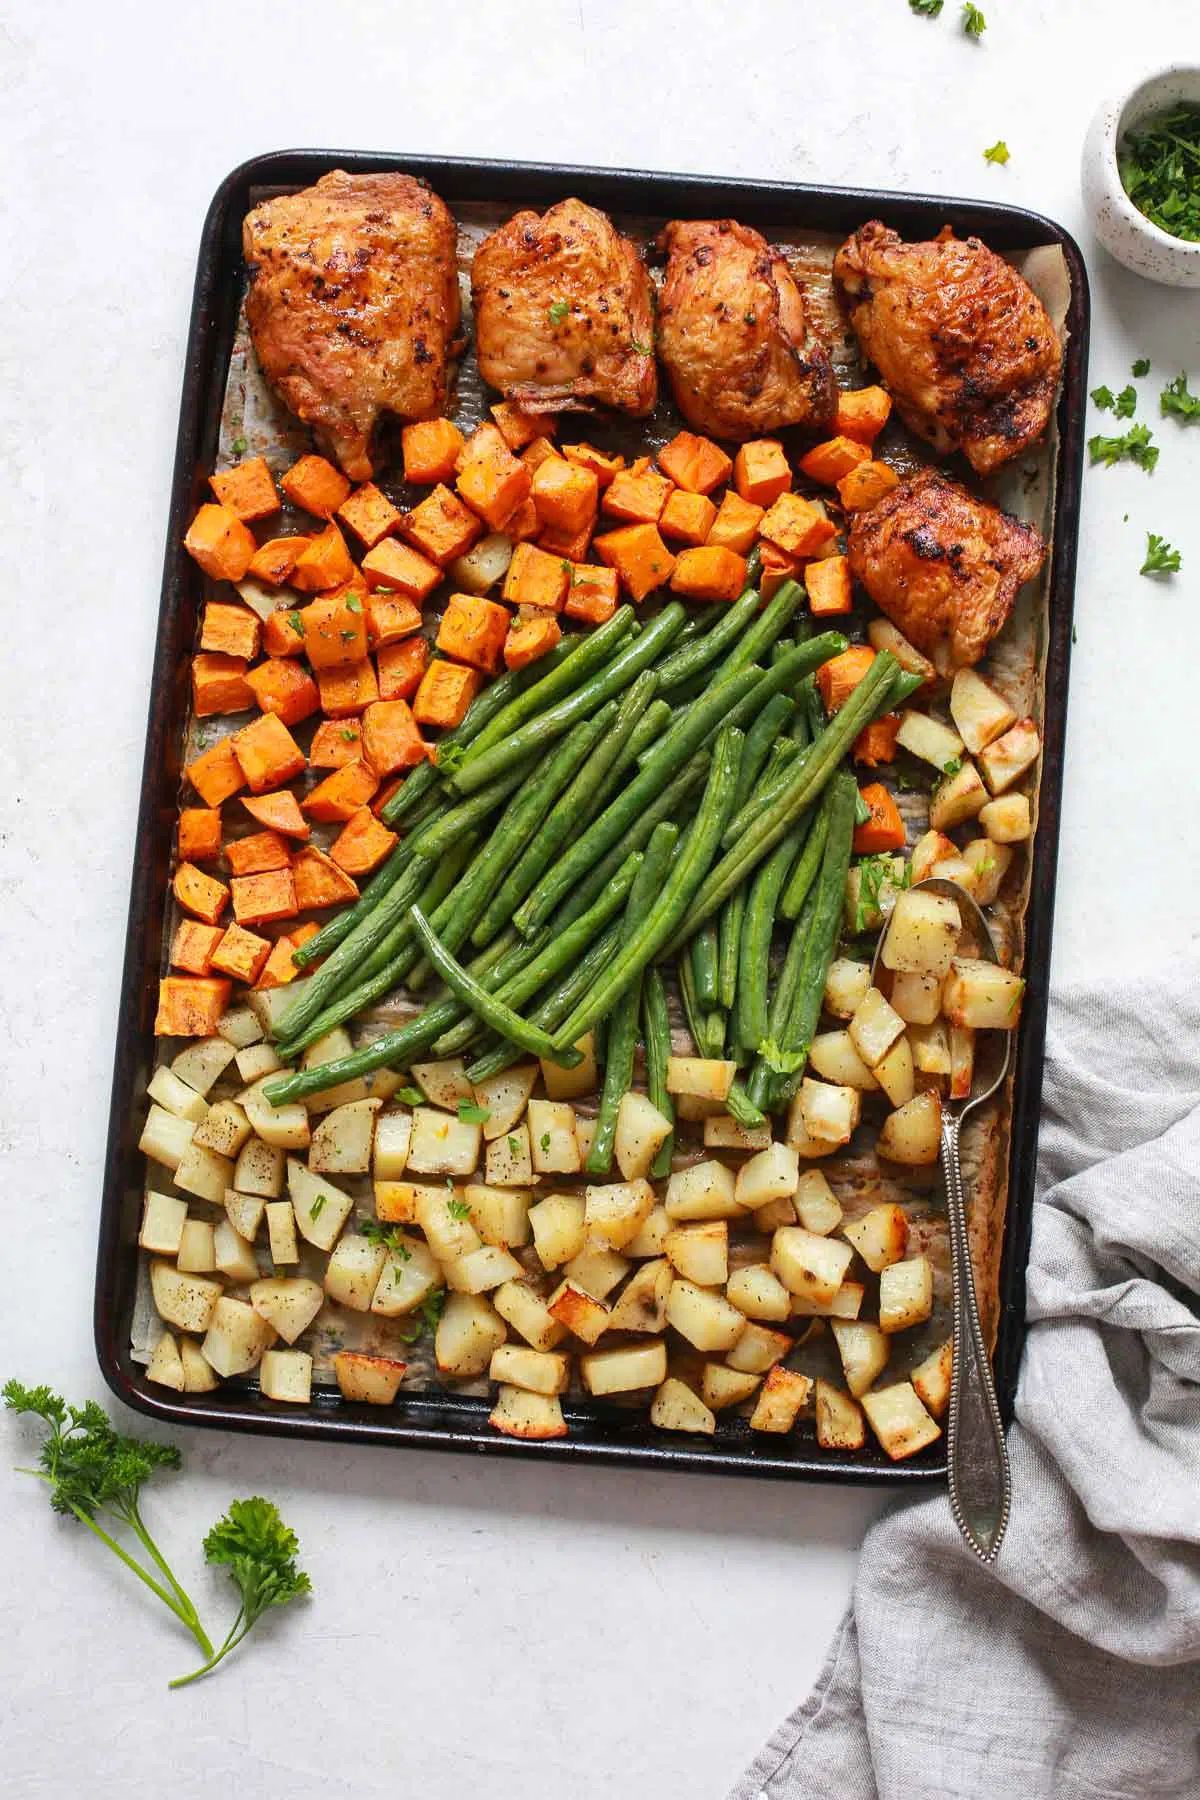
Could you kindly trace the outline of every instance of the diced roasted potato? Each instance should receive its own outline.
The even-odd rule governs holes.
[[[893,1009],[878,988],[871,987],[849,1023],[849,1034],[857,1051],[867,1065],[874,1069],[904,1030],[904,1021]]]
[[[612,1306],[608,1329],[645,1333],[660,1333],[665,1329],[667,1300],[674,1277],[673,1265],[663,1257],[645,1263],[636,1269]]]
[[[624,1248],[629,1257],[636,1259],[656,1258],[662,1255],[662,1248],[667,1231],[671,1228],[672,1220],[661,1202],[656,1204],[643,1223],[635,1237]]]
[[[145,1089],[149,1097],[174,1117],[188,1120],[199,1126],[210,1110],[206,1100],[165,1065],[160,1065]]]
[[[218,1021],[217,1033],[237,1051],[248,1047],[260,1041],[263,1035],[261,1026],[249,1006],[233,1006]]]
[[[782,1434],[792,1429],[801,1410],[809,1401],[813,1388],[813,1379],[777,1364],[767,1374],[749,1421],[751,1430]]]
[[[1009,793],[988,802],[979,810],[978,821],[991,841],[1002,844],[1012,844],[1026,841],[1032,833],[1030,802],[1026,795]]]
[[[495,1187],[528,1189],[534,1179],[528,1128],[522,1121],[503,1135],[485,1143],[485,1177],[488,1184]]]
[[[376,1405],[390,1405],[394,1401],[408,1366],[405,1362],[356,1352],[340,1351],[334,1357],[334,1372],[342,1396],[348,1401]]]
[[[219,1272],[234,1283],[243,1284],[255,1281],[259,1274],[257,1260],[252,1243],[241,1237],[226,1217],[214,1226],[214,1259]]]
[[[880,1276],[879,1323],[883,1332],[892,1333],[922,1323],[931,1316],[933,1301],[933,1281],[931,1264],[924,1254],[891,1263],[882,1270]]]
[[[532,1441],[542,1441],[567,1436],[567,1427],[558,1397],[533,1393],[515,1386],[505,1385],[500,1387],[489,1421],[494,1428],[506,1435]]]
[[[267,1075],[281,1071],[285,1065],[270,1043],[259,1042],[238,1051],[235,1057],[235,1063],[242,1082],[247,1085],[253,1085]]]
[[[966,748],[974,756],[1015,724],[1017,716],[1006,700],[972,668],[964,667],[957,671],[952,685],[949,703],[951,715]]]
[[[929,830],[920,837],[913,849],[911,863],[913,885],[921,883],[934,873],[941,873],[938,865],[958,857],[958,848],[954,841],[939,830]]]
[[[705,1362],[701,1379],[701,1397],[714,1413],[744,1402],[755,1393],[760,1384],[761,1377],[757,1374],[738,1371],[718,1362]]]
[[[815,1385],[815,1418],[817,1442],[823,1449],[854,1450],[861,1449],[865,1441],[865,1431],[863,1413],[856,1400],[831,1384],[818,1378]]]
[[[193,1146],[205,1149],[225,1158],[235,1158],[251,1137],[251,1126],[242,1108],[231,1100],[222,1100],[210,1107],[204,1120],[198,1125],[192,1141]]]
[[[881,960],[886,968],[941,979],[947,973],[957,945],[962,923],[959,907],[952,898],[918,886],[901,894],[893,911],[882,949]]]
[[[824,1009],[836,1017],[849,1020],[854,1014],[871,985],[871,972],[868,964],[844,958],[837,958],[830,965],[826,978],[823,1001]]]
[[[498,1246],[485,1244],[446,1264],[445,1273],[447,1286],[451,1291],[470,1294],[487,1293],[507,1282],[517,1279],[523,1272],[520,1263],[506,1250]]]
[[[427,1244],[418,1239],[401,1234],[400,1238],[391,1240],[370,1304],[371,1313],[384,1317],[399,1317],[411,1312],[441,1284],[441,1270]]]
[[[742,1214],[744,1209],[736,1197],[734,1173],[723,1164],[710,1159],[671,1174],[668,1180],[665,1198],[665,1210],[673,1223],[713,1218],[733,1218]]]
[[[703,1123],[703,1142],[706,1149],[743,1151],[752,1152],[768,1149],[772,1143],[770,1121],[758,1126],[744,1126],[728,1114],[719,1113],[707,1117]]]
[[[659,1429],[712,1435],[715,1431],[716,1422],[714,1414],[692,1389],[674,1377],[668,1377],[657,1390],[651,1407],[650,1420]]]
[[[172,1171],[177,1169],[190,1146],[196,1127],[194,1122],[179,1118],[157,1105],[151,1105],[139,1142],[139,1150],[153,1161]]]
[[[318,1249],[328,1251],[332,1249],[342,1228],[353,1209],[353,1201],[325,1177],[314,1173],[296,1158],[289,1158],[287,1164],[287,1179],[288,1193],[294,1209],[297,1227],[304,1238]]]
[[[861,1092],[855,1087],[837,1086],[805,1076],[799,1089],[800,1115],[805,1131],[810,1138],[837,1145],[848,1143],[859,1121],[861,1110]]]
[[[879,1084],[860,1057],[847,1030],[836,1030],[816,1034],[812,1041],[809,1054],[809,1065],[816,1075],[833,1084],[868,1091],[875,1090]]]
[[[373,1173],[377,1180],[398,1180],[405,1171],[412,1130],[412,1116],[409,1111],[396,1109],[380,1113],[375,1123],[373,1154]]]
[[[796,1092],[789,1106],[785,1131],[785,1140],[790,1148],[795,1149],[798,1159],[809,1161],[832,1155],[838,1146],[831,1142],[811,1137],[805,1126],[802,1113],[800,1091]]]
[[[249,1303],[255,1311],[287,1344],[294,1344],[314,1320],[322,1307],[325,1297],[324,1291],[318,1282],[304,1278],[275,1277],[257,1280],[250,1287]]]
[[[256,1367],[275,1339],[275,1329],[247,1303],[223,1296],[217,1303],[201,1347],[205,1359],[219,1376],[225,1378],[249,1372]]]
[[[205,1220],[189,1218],[184,1225],[176,1258],[176,1268],[181,1273],[210,1274],[216,1271],[214,1236],[214,1226]]]
[[[947,1028],[943,1020],[937,1019],[932,1024],[924,1026],[911,1025],[907,1033],[912,1053],[915,1070],[922,1075],[940,1077],[948,1076],[950,1071],[950,1058]]]
[[[170,1332],[163,1331],[145,1367],[146,1380],[179,1392],[185,1391],[186,1381],[184,1368],[178,1344]]]
[[[603,1299],[618,1286],[628,1273],[631,1265],[628,1259],[586,1235],[583,1249],[563,1266],[563,1275],[571,1283],[580,1287],[597,1299]]]
[[[615,1156],[622,1175],[627,1182],[639,1177],[647,1177],[658,1151],[672,1134],[673,1121],[666,1118],[646,1095],[630,1090],[622,1097],[618,1112],[614,1142]]]
[[[936,785],[931,796],[929,815],[930,827],[940,832],[946,832],[976,816],[988,797],[988,792],[974,764],[967,759],[955,774],[947,776]]]
[[[956,1024],[968,1026],[975,1030],[986,1029],[1013,1030],[1018,1024],[1026,982],[1011,971],[984,960],[955,958],[943,991],[943,1010],[947,1019]]]
[[[190,1393],[211,1392],[219,1386],[218,1377],[203,1355],[198,1344],[188,1337],[179,1339],[179,1351],[184,1379],[184,1391]]]
[[[536,1350],[553,1350],[566,1334],[566,1328],[551,1315],[542,1297],[525,1280],[515,1279],[500,1286],[491,1295],[492,1304],[499,1316]]]
[[[284,1150],[252,1137],[239,1152],[235,1166],[233,1187],[239,1193],[270,1199],[281,1195],[284,1187],[285,1163]]]
[[[795,1224],[798,1220],[793,1196],[781,1196],[756,1209],[753,1214],[754,1224],[757,1230],[767,1235],[783,1225]]]
[[[415,1205],[416,1221],[423,1231],[433,1253],[442,1263],[449,1263],[480,1247],[481,1240],[470,1217],[470,1208],[465,1199],[450,1188],[423,1187],[418,1191]]]
[[[447,571],[456,591],[474,595],[484,595],[503,578],[511,561],[514,547],[513,539],[503,533],[489,533],[477,542],[468,552],[452,561]]]
[[[758,1263],[739,1268],[729,1275],[726,1287],[726,1296],[746,1317],[774,1322],[783,1322],[790,1316],[791,1295],[766,1263]]]
[[[940,1418],[949,1404],[952,1374],[953,1352],[952,1341],[948,1340],[933,1351],[912,1370],[910,1378],[914,1389],[928,1411],[936,1418]]]
[[[803,1228],[811,1234],[824,1237],[835,1230],[843,1218],[843,1210],[823,1173],[810,1169],[800,1176],[794,1200],[796,1217]]]
[[[564,1280],[549,1298],[547,1306],[553,1317],[568,1330],[587,1344],[594,1344],[608,1327],[610,1320],[610,1312],[603,1302],[570,1280]]]
[[[206,1095],[232,1061],[235,1053],[235,1046],[221,1035],[191,1042],[172,1059],[171,1072],[199,1094]]]
[[[413,1078],[431,1104],[454,1114],[460,1103],[471,1103],[474,1099],[474,1092],[466,1076],[465,1064],[462,1058],[444,1060],[412,1065],[411,1072]]]
[[[234,1170],[231,1159],[197,1147],[193,1140],[182,1156],[174,1172],[174,1183],[184,1191],[216,1205],[221,1204],[226,1189],[232,1186]]]
[[[941,1435],[940,1427],[926,1410],[910,1382],[905,1381],[862,1395],[862,1406],[873,1432],[888,1456],[893,1460],[901,1460],[916,1453]]]
[[[581,1054],[582,1060],[571,1069],[545,1058],[541,1059],[540,1067],[548,1101],[568,1101],[593,1092],[599,1086],[593,1034],[589,1031],[573,1045]]]
[[[308,1114],[304,1104],[294,1103],[275,1108],[265,1097],[264,1084],[277,1078],[269,1075],[237,1096],[256,1135],[269,1145],[285,1151],[307,1149],[311,1136]]]
[[[418,1107],[412,1114],[412,1130],[407,1161],[407,1171],[420,1174],[467,1175],[473,1173],[479,1161],[482,1138],[480,1125],[431,1107]],[[441,1068],[447,1065],[430,1065]]]
[[[721,1102],[693,1094],[683,1093],[672,1096],[675,1115],[678,1121],[688,1123],[701,1123],[709,1117],[724,1114],[724,1107]]]
[[[311,1398],[313,1358],[307,1352],[291,1349],[285,1350],[269,1349],[263,1354],[259,1367],[259,1381],[261,1392],[268,1398],[278,1402],[308,1404]]]
[[[895,974],[892,983],[890,1003],[894,1011],[908,1024],[928,1025],[939,1017],[941,1003],[941,980],[931,975],[901,972]]]
[[[903,711],[895,742],[911,754],[941,770],[961,757],[964,747],[963,739],[956,732],[927,714],[912,710]]]
[[[488,1108],[489,1116],[483,1124],[483,1135],[487,1142],[500,1139],[507,1133],[516,1129],[538,1078],[539,1068],[537,1063],[520,1063],[474,1086],[473,1091],[476,1104]]]
[[[174,1257],[178,1252],[188,1212],[186,1201],[174,1196],[165,1195],[148,1190],[145,1195],[142,1221],[138,1239],[139,1246],[157,1256]]]
[[[376,1116],[383,1103],[377,1098],[365,1098],[337,1107],[327,1113],[313,1134],[309,1152],[309,1167],[315,1171],[345,1174],[365,1173],[370,1169]]]
[[[537,1174],[577,1173],[581,1166],[581,1158],[575,1132],[575,1110],[566,1101],[532,1100],[528,1103],[527,1114],[533,1166]]]
[[[738,1171],[734,1185],[734,1197],[738,1205],[746,1211],[756,1210],[773,1200],[794,1195],[799,1177],[797,1152],[785,1143],[773,1142],[769,1147],[750,1157]],[[669,1194],[667,1210],[671,1210]]]
[[[1031,719],[1024,719],[987,746],[978,756],[979,767],[991,796],[1002,794],[1014,784],[1036,760],[1040,751],[1040,741],[1036,727]]]
[[[857,864],[850,869],[847,878],[844,903],[845,920],[848,934],[875,931],[890,914],[898,897],[907,887],[908,868],[903,856],[875,858],[869,886],[864,888],[864,866]]]
[[[530,1198],[529,1191],[482,1184],[466,1184],[463,1197],[470,1210],[471,1220],[483,1243],[506,1248],[522,1245],[529,1241],[530,1230],[528,1214]]]
[[[268,1242],[271,1259],[276,1266],[297,1263],[300,1259],[293,1205],[288,1199],[266,1203],[265,1210],[268,1233]]]
[[[535,1248],[544,1269],[551,1270],[567,1262],[582,1250],[586,1233],[584,1199],[580,1195],[560,1193],[548,1195],[530,1208],[528,1215]]]
[[[667,1258],[681,1276],[701,1287],[715,1287],[723,1284],[728,1277],[728,1227],[725,1220],[707,1220],[677,1227],[668,1232],[663,1247]]]
[[[665,1343],[660,1339],[653,1342],[588,1353],[580,1358],[580,1372],[584,1385],[591,1394],[599,1396],[657,1386],[667,1378],[667,1355]]]
[[[689,1095],[708,1101],[713,1101],[723,1105],[736,1073],[736,1065],[732,1060],[669,1056],[667,1064],[667,1091],[674,1095]]]
[[[889,1114],[882,1127],[877,1142],[878,1155],[912,1167],[937,1163],[940,1152],[941,1120],[941,1103],[938,1095],[931,1090],[917,1094],[907,1103]]]
[[[639,1178],[601,1186],[592,1185],[585,1188],[585,1227],[588,1240],[593,1244],[611,1249],[622,1249],[634,1238],[654,1207],[655,1197],[653,1188],[647,1180]]]
[[[879,1083],[893,1107],[902,1107],[912,1099],[914,1091],[914,1063],[911,1045],[906,1034],[896,1040],[885,1056],[876,1064],[874,1072]]]
[[[666,1313],[668,1322],[697,1349],[707,1352],[731,1349],[746,1328],[746,1320],[743,1314],[721,1295],[682,1279],[675,1279],[667,1299]]]
[[[830,1327],[836,1342],[850,1394],[860,1399],[887,1363],[890,1353],[890,1340],[877,1325],[859,1320],[850,1321],[832,1320]]]
[[[353,1310],[364,1312],[370,1309],[372,1299],[382,1272],[387,1252],[383,1244],[353,1232],[346,1232],[330,1254],[324,1275],[324,1291],[333,1300]]]
[[[819,1318],[858,1319],[865,1294],[864,1284],[851,1280],[844,1280],[830,1301],[820,1302],[801,1296],[794,1296],[791,1305],[791,1317]]]
[[[531,1393],[555,1396],[565,1391],[569,1380],[570,1360],[566,1355],[549,1351],[539,1351],[528,1346],[504,1343],[493,1352],[488,1370],[490,1380],[511,1385]]]
[[[149,1264],[152,1296],[156,1311],[165,1324],[177,1326],[181,1330],[199,1333],[207,1329],[222,1294],[221,1282],[200,1276],[179,1272],[169,1262],[154,1260]]]
[[[770,1263],[772,1270],[790,1294],[818,1302],[831,1301],[843,1282],[853,1254],[847,1245],[831,1238],[810,1233],[800,1226],[781,1227],[772,1237]]]
[[[953,1024],[949,1028],[950,1068],[950,1098],[955,1099],[965,1099],[969,1097],[973,1083],[975,1051],[975,1033],[971,1027]]]
[[[986,837],[970,841],[964,848],[963,859],[970,866],[974,876],[972,892],[979,905],[987,906],[995,900],[1013,859],[1014,851],[1008,846]]]
[[[439,1370],[454,1377],[463,1378],[483,1374],[488,1367],[494,1350],[507,1339],[505,1324],[485,1297],[481,1295],[449,1293],[435,1335],[435,1356]]]
[[[857,1219],[843,1225],[843,1234],[870,1269],[877,1273],[904,1257],[908,1243],[908,1223],[903,1208],[896,1203],[882,1203],[870,1209]]]
[[[795,1347],[791,1336],[755,1322],[749,1322],[725,1359],[727,1366],[741,1373],[763,1374]]]

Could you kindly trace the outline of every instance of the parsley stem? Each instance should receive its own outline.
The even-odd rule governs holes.
[[[186,1676],[171,1680],[168,1684],[169,1689],[177,1689],[196,1681],[212,1671],[230,1651],[234,1649],[247,1636],[255,1621],[251,1619],[246,1620],[244,1605],[236,1616],[224,1642],[215,1653],[208,1646],[208,1660],[201,1666]]]
[[[136,1501],[131,1508],[126,1521],[166,1579],[177,1597],[183,1610],[180,1615],[189,1626],[205,1654],[212,1655],[212,1644],[199,1618],[193,1601],[177,1580],[141,1517]]]

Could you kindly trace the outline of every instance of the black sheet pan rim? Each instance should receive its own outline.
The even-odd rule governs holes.
[[[1027,996],[1017,1054],[995,1364],[1003,1411],[1009,1419],[1025,1330],[1024,1304],[1046,1020],[1084,442],[1084,409],[1090,306],[1085,263],[1073,236],[1047,215],[993,201],[814,184],[488,159],[300,149],[262,153],[232,169],[212,196],[202,232],[188,333],[136,833],[104,1170],[94,1302],[94,1340],[102,1377],[116,1397],[135,1411],[161,1422],[281,1436],[713,1473],[897,1486],[945,1478],[944,1442],[912,1463],[859,1462],[807,1453],[784,1458],[757,1441],[750,1456],[738,1444],[701,1450],[680,1441],[567,1438],[534,1444],[511,1439],[472,1423],[459,1429],[444,1422],[445,1412],[484,1415],[479,1401],[409,1396],[404,1411],[357,1408],[319,1398],[305,1413],[273,1408],[252,1390],[224,1389],[221,1404],[193,1396],[185,1403],[150,1390],[128,1351],[134,1259],[122,1239],[123,1177],[139,1039],[146,1029],[147,941],[155,906],[154,847],[161,844],[164,771],[177,702],[180,616],[186,602],[182,534],[204,480],[205,395],[223,335],[220,284],[234,198],[257,186],[303,184],[336,167],[406,171],[457,191],[460,180],[485,189],[505,178],[509,192],[532,198],[613,184],[607,204],[653,212],[651,189],[681,209],[690,202],[709,211],[734,203],[746,217],[776,217],[794,199],[817,213],[852,207],[859,221],[878,212],[928,232],[935,220],[987,233],[1001,248],[1048,243],[1062,250],[1072,283],[1064,374],[1058,409],[1059,443],[1051,570],[1039,822],[1026,923]]]

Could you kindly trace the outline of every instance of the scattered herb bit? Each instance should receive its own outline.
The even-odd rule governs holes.
[[[1189,391],[1186,373],[1181,372],[1179,376],[1162,390],[1160,397],[1160,410],[1163,416],[1173,416],[1185,420],[1200,419],[1200,396],[1194,395]]]
[[[412,1107],[424,1104],[424,1094],[414,1086],[405,1086],[396,1090],[395,1097],[402,1103]]]
[[[541,1151],[548,1154],[551,1146],[551,1138],[549,1132],[544,1132],[539,1139]]]
[[[548,306],[548,317],[551,324],[557,326],[562,324],[568,318],[570,310],[569,303],[564,300],[557,300]]]
[[[447,1295],[446,1287],[439,1287],[424,1296],[416,1309],[420,1316],[420,1322],[410,1331],[400,1333],[401,1342],[410,1345],[415,1344],[425,1333],[435,1331],[445,1306]]]
[[[882,853],[865,858],[857,865],[860,875],[855,913],[854,928],[856,933],[861,933],[868,929],[867,920],[872,914],[881,911],[880,901],[885,882],[901,890],[911,884],[911,868],[905,863],[902,875],[897,875],[892,856]]]
[[[747,311],[743,316],[743,322],[749,326],[754,326],[757,322],[757,317],[755,311]]]
[[[465,746],[455,744],[437,748],[436,764],[438,771],[446,775],[452,774],[462,765],[465,754]]]
[[[1105,466],[1111,466],[1125,459],[1131,460],[1147,472],[1152,472],[1158,460],[1159,450],[1153,445],[1150,430],[1144,425],[1134,425],[1125,435],[1111,437],[1095,436],[1088,440],[1090,460],[1093,465],[1101,463]]]
[[[783,1075],[790,1075],[803,1067],[807,1061],[807,1051],[783,1051],[774,1038],[768,1038],[759,1045],[759,1053],[768,1067],[774,1072]]]
[[[358,634],[353,628],[345,628],[340,630],[339,635],[343,642],[351,642],[355,640]]]
[[[943,9],[944,0],[909,0],[910,9],[914,14],[927,17],[938,17]]]
[[[1133,416],[1137,402],[1137,393],[1131,384],[1127,384],[1116,397],[1114,405],[1114,411],[1117,418],[1129,418]]]
[[[643,355],[648,355],[652,353],[652,345],[643,343],[636,339],[631,339],[631,347],[636,354]]]
[[[992,163],[1005,166],[1010,160],[1010,153],[1007,145],[1004,140],[998,140],[997,143],[983,152],[984,159]]]
[[[1149,373],[1151,368],[1151,363],[1149,358],[1139,358],[1132,363],[1131,368],[1132,375],[1136,377],[1143,377]]]
[[[309,1211],[309,1216],[311,1220],[317,1219],[327,1203],[328,1196],[324,1194],[319,1194],[313,1201]]]
[[[248,448],[248,441],[243,435],[233,440],[231,448],[235,455],[244,455]]]
[[[961,772],[963,765],[963,757],[959,755],[946,762],[942,767],[942,771],[945,776],[952,777]]]
[[[1161,573],[1177,573],[1181,567],[1181,553],[1175,549],[1162,537],[1153,533],[1148,533],[1145,559],[1139,572],[1145,576]]]
[[[560,563],[561,570],[569,576],[573,574],[573,566],[569,559],[563,558]]]
[[[1076,644],[1078,640],[1077,633],[1077,626],[1072,622],[1071,639],[1072,645]]]
[[[1101,385],[1091,390],[1090,397],[1099,410],[1111,411],[1115,404],[1115,398],[1111,389],[1106,385]]]
[[[369,1218],[362,1221],[359,1226],[360,1234],[373,1243],[382,1245],[392,1252],[403,1262],[411,1261],[411,1252],[398,1225],[387,1225],[376,1218]]]
[[[210,1564],[226,1567],[242,1599],[239,1611],[222,1646],[198,1670],[169,1684],[172,1688],[184,1686],[209,1672],[247,1636],[263,1613],[311,1592],[310,1578],[295,1565],[298,1539],[282,1520],[275,1505],[260,1497],[232,1502],[228,1513],[211,1529],[204,1541],[205,1558]]]
[[[357,734],[353,729],[347,728],[341,728],[339,735],[343,741],[349,743],[354,743],[357,738]]]
[[[470,1215],[470,1206],[464,1199],[454,1198],[447,1201],[447,1211],[452,1219],[461,1222],[467,1220]]]
[[[471,1102],[459,1101],[457,1108],[457,1115],[460,1122],[471,1124],[482,1124],[487,1122],[491,1115],[489,1107],[479,1105]]]
[[[351,595],[347,597],[345,602],[347,610],[353,613],[360,614],[363,612],[363,605],[360,599],[356,595]]]
[[[965,0],[962,10],[962,29],[966,35],[976,38],[980,38],[986,28],[986,20],[984,14],[969,0]]]
[[[304,624],[300,612],[295,610],[288,613],[287,618],[287,622],[292,631],[296,634],[302,637],[305,635]]]
[[[1118,145],[1117,158],[1121,181],[1131,201],[1146,218],[1171,236],[1193,242],[1200,241],[1200,106],[1184,102],[1147,121],[1143,129],[1126,133]]]
[[[515,1157],[520,1154],[521,1144],[519,1136],[515,1135],[508,1135],[507,1140],[507,1145],[510,1155]]]

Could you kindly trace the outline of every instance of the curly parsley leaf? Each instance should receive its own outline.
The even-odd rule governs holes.
[[[1168,574],[1178,572],[1181,567],[1181,554],[1162,537],[1153,533],[1148,533],[1145,559],[1139,571],[1141,575]]]
[[[414,1086],[403,1086],[395,1091],[394,1097],[403,1104],[413,1107],[423,1105],[425,1101],[424,1094]]]
[[[1113,409],[1117,418],[1131,418],[1136,408],[1137,400],[1137,393],[1131,384],[1127,384],[1116,396]]]
[[[1160,410],[1163,416],[1172,416],[1184,420],[1200,419],[1200,397],[1189,392],[1186,373],[1182,373],[1162,390],[1160,397]]]
[[[460,1222],[466,1221],[470,1216],[470,1207],[468,1202],[460,1198],[447,1200],[446,1209],[451,1218]]]
[[[1143,377],[1149,373],[1151,368],[1151,362],[1149,358],[1139,358],[1134,361],[1131,366],[1131,372],[1134,377]]]
[[[569,316],[570,310],[569,302],[561,299],[553,302],[549,305],[547,312],[550,323],[555,326],[563,324]]]
[[[962,29],[965,34],[976,39],[981,37],[986,28],[986,20],[982,11],[969,0],[965,0],[962,10]]]
[[[362,1219],[358,1226],[359,1233],[373,1243],[382,1246],[391,1251],[403,1262],[411,1261],[411,1252],[399,1225],[388,1225],[375,1218]]]
[[[232,1501],[228,1512],[209,1532],[203,1543],[207,1562],[226,1568],[242,1599],[239,1611],[222,1646],[203,1666],[170,1684],[172,1688],[184,1686],[208,1673],[246,1637],[265,1612],[312,1592],[309,1576],[298,1568],[295,1559],[299,1546],[295,1534],[284,1524],[274,1504],[260,1497]]]
[[[1135,425],[1122,436],[1105,437],[1098,435],[1088,440],[1090,462],[1110,467],[1123,460],[1131,460],[1147,472],[1152,472],[1158,460],[1159,450],[1153,445],[1151,431],[1144,425]]]
[[[413,1345],[426,1333],[435,1331],[445,1306],[447,1297],[447,1290],[443,1287],[438,1287],[426,1294],[417,1307],[418,1321],[410,1331],[400,1333],[401,1341],[407,1345]]]
[[[938,17],[943,9],[944,0],[909,0],[910,9],[914,14],[927,17]]]
[[[460,1122],[471,1124],[482,1124],[487,1122],[492,1115],[489,1107],[466,1101],[459,1101],[457,1108],[457,1115]]]

